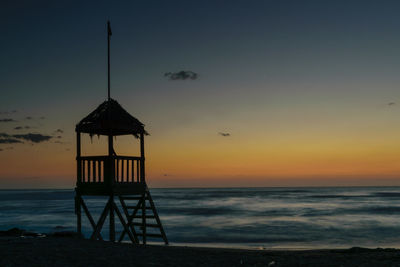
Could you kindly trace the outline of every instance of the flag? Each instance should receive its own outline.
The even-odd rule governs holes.
[[[109,36],[112,36],[112,33],[110,25],[110,21],[107,21],[107,25],[108,33]]]

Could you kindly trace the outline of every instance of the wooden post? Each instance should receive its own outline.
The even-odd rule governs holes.
[[[108,59],[108,100],[110,100],[110,38],[112,34],[111,31],[110,23],[111,22],[107,21],[107,30],[108,32],[107,36],[107,40],[108,46],[107,45]]]
[[[145,159],[144,142],[144,134],[142,133],[140,133],[140,151],[141,155],[140,174],[140,182],[144,183],[145,181]]]
[[[110,133],[110,135],[108,135],[108,159],[110,168],[109,173],[109,183],[110,181],[109,187],[110,191],[109,204],[109,209],[110,214],[109,219],[109,235],[110,241],[115,242],[115,228],[114,207],[114,196],[113,189],[114,191],[115,173],[115,168],[113,152],[114,152],[113,147],[113,137]]]
[[[114,205],[115,207],[114,200],[114,196],[112,192],[109,198],[110,212],[110,217],[109,230],[110,240],[111,242],[115,242],[115,226],[114,209]]]

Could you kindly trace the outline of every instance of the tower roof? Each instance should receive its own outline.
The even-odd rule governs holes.
[[[80,121],[76,126],[76,132],[87,133],[91,135],[127,135],[131,134],[137,137],[142,133],[148,135],[144,128],[144,124],[137,119],[131,115],[116,101],[112,99],[108,99],[110,100],[105,101],[100,105],[92,112],[87,116]]]

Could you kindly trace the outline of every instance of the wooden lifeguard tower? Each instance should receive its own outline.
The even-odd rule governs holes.
[[[75,210],[77,217],[77,232],[82,234],[82,208],[94,231],[89,238],[103,240],[101,231],[108,215],[109,219],[109,241],[116,241],[115,214],[116,214],[123,229],[118,238],[119,243],[127,236],[131,242],[139,244],[146,244],[148,237],[155,238],[160,238],[168,245],[168,241],[164,231],[145,179],[145,165],[144,136],[148,134],[139,120],[132,116],[116,101],[110,98],[110,43],[111,29],[108,21],[108,99],[76,125],[77,151],[76,157],[77,165],[77,179],[75,191]],[[108,136],[108,155],[90,156],[82,156],[81,149],[81,134]],[[124,156],[118,155],[114,152],[113,141],[114,137],[123,135],[132,135],[140,141],[140,156]],[[93,218],[84,200],[84,196],[103,196],[106,200],[106,204],[97,222]],[[123,209],[121,213],[119,206]],[[148,228],[153,230],[148,232]]]

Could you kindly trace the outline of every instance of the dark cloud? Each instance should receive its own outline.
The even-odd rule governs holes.
[[[4,150],[0,148],[0,152]]]
[[[18,126],[13,129],[17,130],[26,129],[30,129],[33,127],[27,126],[22,127],[24,126]]]
[[[44,120],[46,118],[43,116],[38,119]]]
[[[8,144],[19,143],[23,143],[23,142],[17,139],[13,138],[1,138],[0,140],[0,144]]]
[[[390,102],[386,105],[391,106],[393,106],[397,104],[394,102]]]
[[[0,119],[0,122],[15,122],[15,120],[10,118],[6,118],[4,119]]]
[[[40,134],[29,133],[27,134],[23,134],[13,135],[14,138],[20,139],[33,142],[34,143],[38,143],[50,140],[50,139],[54,137]]]
[[[16,134],[12,135],[5,133],[0,133],[0,144],[2,144],[23,143],[23,141],[28,141],[34,143],[38,143],[50,140],[50,139],[54,137],[50,136],[41,134],[32,133],[22,134]]]
[[[61,134],[65,132],[61,129],[58,129],[54,132],[57,133],[61,133]]]
[[[0,138],[7,138],[11,137],[9,134],[5,133],[0,133]]]
[[[58,139],[61,139],[63,137],[61,136],[57,136]]]
[[[18,111],[16,110],[13,110],[9,111],[1,111],[0,114],[4,114],[4,115],[16,113]]]
[[[232,136],[230,135],[232,134],[228,133],[219,132],[218,134],[224,137],[227,137]]]
[[[24,119],[31,120],[34,118],[30,116],[28,116]]]
[[[163,75],[171,80],[185,80],[189,79],[193,80],[197,79],[198,75],[197,73],[190,71],[181,71],[177,72],[168,72]]]

